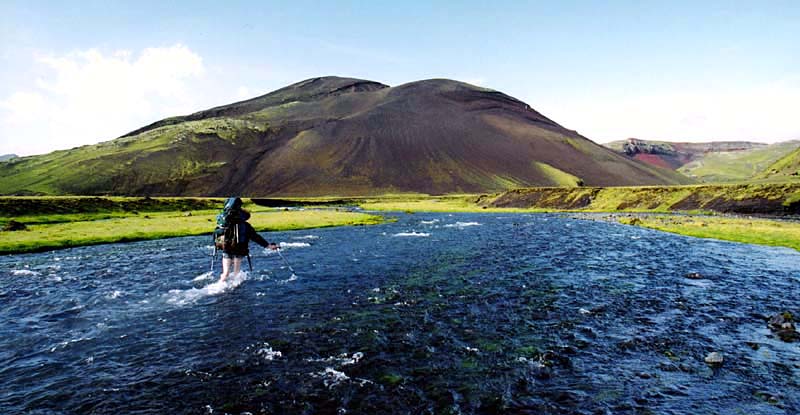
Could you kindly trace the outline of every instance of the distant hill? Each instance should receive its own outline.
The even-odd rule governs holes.
[[[604,144],[606,146],[632,158],[652,165],[674,169],[688,176],[704,182],[727,182],[746,181],[754,178],[773,163],[800,146],[800,141],[792,141],[770,144],[742,141],[725,141],[701,143],[688,143],[627,139]]]
[[[0,162],[1,162],[13,159],[19,157],[15,154],[6,154],[4,155],[0,155]]]
[[[800,180],[800,148],[797,148],[765,169],[756,178],[773,179],[777,179],[779,178],[793,180]]]
[[[309,79],[256,98],[187,115],[164,119],[107,142],[39,156],[25,157],[0,165],[0,194],[91,194],[223,196],[233,194],[264,196],[364,195],[407,192],[435,194],[462,192],[493,192],[522,186],[637,185],[689,183],[689,179],[674,171],[653,167],[621,156],[552,121],[523,102],[497,91],[446,79],[418,81],[394,87],[367,80],[333,77]]]

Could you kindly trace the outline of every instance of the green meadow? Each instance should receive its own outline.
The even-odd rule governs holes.
[[[8,208],[1,211],[0,226],[6,227],[12,219],[27,226],[26,230],[0,232],[0,254],[32,252],[77,246],[206,234],[210,235],[214,228],[219,208],[194,210],[170,210],[130,211],[96,208],[98,204],[106,205],[108,198],[82,198],[83,212],[78,207],[70,213],[59,213],[41,209],[38,214],[8,215]],[[376,224],[382,221],[382,217],[363,213],[329,210],[279,210],[264,208],[248,202],[245,206],[252,214],[250,222],[257,231],[278,231],[336,226]],[[181,199],[175,198],[163,203],[162,210],[180,206]],[[58,198],[61,205],[74,202],[76,198]],[[142,200],[140,198],[113,198],[118,201]],[[13,198],[2,198],[0,204],[14,202]]]

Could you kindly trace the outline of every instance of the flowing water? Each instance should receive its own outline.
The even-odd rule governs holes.
[[[209,237],[196,237],[96,246],[0,258],[0,413],[60,413],[380,413],[791,414],[800,413],[800,350],[797,343],[785,343],[771,333],[764,318],[786,310],[800,315],[800,254],[796,251],[684,237],[616,224],[584,221],[557,215],[437,214],[397,214],[397,222],[367,227],[349,227],[263,234],[270,240],[282,241],[286,263],[275,253],[254,249],[253,270],[220,285],[210,273]],[[710,351],[724,355],[722,366],[710,366],[703,361]],[[700,272],[702,280],[685,278],[689,272]]]

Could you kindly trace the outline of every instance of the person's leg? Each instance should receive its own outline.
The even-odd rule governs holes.
[[[238,275],[240,271],[241,267],[242,257],[241,257],[236,256],[233,260],[233,275]]]
[[[220,276],[220,282],[225,282],[229,274],[232,260],[230,258],[223,256],[222,261],[222,272]]]

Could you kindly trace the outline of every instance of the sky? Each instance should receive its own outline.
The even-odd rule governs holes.
[[[771,142],[800,138],[800,1],[557,1],[302,1],[30,1],[0,0],[0,154],[32,155],[109,140],[162,118],[189,113],[257,96],[308,78],[331,75],[368,79],[394,86],[428,78],[450,78],[501,91],[519,99],[560,124],[600,143],[632,137],[673,141],[745,140]]]

